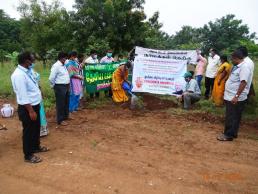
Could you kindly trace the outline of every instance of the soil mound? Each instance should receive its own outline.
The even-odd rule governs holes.
[[[170,100],[168,100],[160,99],[159,97],[149,94],[144,94],[142,95],[144,106],[146,109],[151,111],[156,110],[160,110],[165,109],[178,107],[178,104]]]

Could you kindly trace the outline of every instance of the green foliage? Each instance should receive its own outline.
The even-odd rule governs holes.
[[[146,47],[160,49],[168,49],[172,48],[171,40],[172,40],[170,36],[167,34],[161,31],[161,27],[164,25],[158,21],[159,17],[159,12],[155,12],[154,14],[148,21],[145,25],[145,30],[146,28],[145,35],[145,41],[144,46]]]
[[[75,40],[78,44],[78,50],[81,52],[85,51],[89,47],[93,48],[96,46],[102,50],[108,46],[114,50],[114,53],[119,53],[125,50],[129,50],[136,45],[143,45],[144,41],[144,37],[145,27],[144,22],[145,16],[142,5],[145,2],[142,0],[77,0],[75,2],[76,13],[75,11],[72,15],[72,22],[76,33],[74,35]],[[104,44],[102,48],[100,44]],[[101,50],[99,54],[103,54]],[[93,43],[97,41],[96,45]]]
[[[100,56],[102,56],[106,54],[106,52],[110,47],[108,41],[105,39],[97,39],[93,36],[90,36],[88,40],[89,44],[90,45],[86,48],[85,53],[89,55],[91,50],[96,50]]]
[[[240,44],[245,45],[244,43],[249,43],[245,44],[252,48],[256,46],[252,40],[256,39],[255,38],[255,33],[250,34],[249,29],[247,25],[242,24],[242,20],[235,19],[235,15],[227,15],[217,20],[214,22],[210,22],[206,24],[201,28],[194,28],[190,26],[183,26],[181,30],[173,37],[172,44],[174,44],[176,48],[181,49],[189,49],[200,48],[207,54],[210,48],[216,48],[219,52],[226,53],[230,53],[236,48],[240,46]]]
[[[4,64],[3,63],[5,59],[5,56],[8,54],[7,51],[6,51],[2,49],[0,49],[0,63]]]
[[[0,9],[0,57],[1,59],[0,60],[3,61],[3,56],[7,53],[8,53],[22,49],[21,48],[20,29],[20,22],[13,19],[6,15],[2,9]]]
[[[176,34],[173,38],[173,44],[178,48],[179,48],[183,45],[188,45],[201,44],[200,37],[201,36],[200,29],[193,28],[190,26],[183,26],[181,30],[178,32]]]
[[[55,1],[50,5],[46,4],[46,2],[42,1],[40,3],[36,0],[30,0],[28,4],[22,2],[18,9],[22,15],[21,22],[21,31],[22,31],[21,35],[26,44],[24,46],[27,48],[29,48],[38,54],[45,64],[48,55],[49,55],[48,51],[50,51],[54,49],[58,51],[65,49],[68,50],[72,48],[72,44],[71,37],[72,32],[70,31],[69,20],[69,15],[66,10],[61,7],[59,1]]]
[[[58,51],[55,49],[51,49],[47,51],[46,54],[46,59],[52,62],[52,63],[56,60],[58,55]]]
[[[255,44],[255,42],[250,40],[241,40],[240,43],[241,45],[246,47],[248,49],[249,55],[252,57],[256,57],[257,59],[258,55],[258,44]]]
[[[19,53],[15,51],[11,53],[10,53],[4,56],[9,59],[10,59],[13,65],[17,65],[18,63],[18,57]]]
[[[254,33],[250,35],[249,34],[249,29],[247,25],[242,24],[242,20],[235,19],[235,15],[227,15],[217,20],[214,22],[210,22],[206,25],[200,30],[202,35],[203,48],[206,52],[207,51],[211,48],[215,48],[219,51],[223,51],[223,50],[231,48],[235,48],[239,46],[241,40],[251,40],[255,37]]]

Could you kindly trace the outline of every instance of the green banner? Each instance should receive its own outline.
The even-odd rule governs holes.
[[[86,92],[89,93],[96,93],[94,92],[109,90],[111,86],[112,79],[112,75],[115,70],[121,65],[126,63],[127,62],[125,59],[124,61],[116,62],[105,64],[87,64],[84,69],[85,84]]]

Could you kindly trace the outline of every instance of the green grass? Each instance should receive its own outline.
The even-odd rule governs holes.
[[[13,64],[9,63],[5,63],[0,65],[0,97],[3,98],[8,98],[12,99],[15,98],[15,93],[14,95],[13,89],[11,83],[11,78],[10,80],[11,75],[15,69],[17,67]],[[38,73],[39,72],[41,77],[40,82],[40,84],[44,98],[44,104],[46,108],[46,110],[49,110],[53,105],[55,101],[54,94],[54,93],[49,84],[48,80],[49,72],[50,72],[49,68],[47,69],[45,69],[43,68],[41,63],[37,63],[36,65],[36,69]]]
[[[44,98],[44,102],[46,110],[51,109],[54,105],[55,100],[54,95],[53,89],[50,87],[48,79],[50,71],[50,68],[44,69],[41,63],[36,63],[36,71],[41,74],[41,79],[40,83],[42,91]],[[5,64],[0,64],[0,97],[13,99],[15,96],[12,89],[10,77],[12,73],[16,67],[12,64],[8,63],[3,63]],[[254,84],[256,95],[247,106],[244,112],[243,118],[245,119],[252,120],[257,119],[258,108],[257,104],[258,104],[258,61],[257,59],[255,62],[256,65],[254,75]],[[195,110],[191,111],[194,113],[211,113],[216,115],[223,116],[225,111],[225,107],[219,108],[220,107],[215,107],[211,101],[201,100],[195,106]],[[99,100],[95,100],[91,102],[87,102],[87,107],[93,109],[102,107],[112,102],[110,99],[105,98],[102,93]],[[168,112],[173,112],[173,114],[185,114],[188,112],[181,109],[182,108],[178,108]],[[176,101],[175,97],[169,96],[164,96],[158,95],[161,99],[168,100]],[[204,89],[204,85],[202,88]]]
[[[6,64],[0,64],[0,95],[2,98],[13,97],[14,97],[14,95],[11,84],[11,80],[10,79],[11,75],[15,68],[15,66],[9,63],[4,63]]]

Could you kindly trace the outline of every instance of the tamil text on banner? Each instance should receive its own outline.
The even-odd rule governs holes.
[[[140,47],[136,47],[135,52],[136,56],[141,57],[156,58],[167,59],[180,60],[187,61],[187,63],[189,63],[196,64],[197,58],[197,54],[195,50],[160,50],[144,48]]]
[[[126,63],[126,61],[123,61],[119,62],[115,62],[107,64],[87,64],[84,69],[85,82],[85,86],[87,93],[94,93],[100,91],[109,90],[111,85],[112,79],[112,75],[115,70],[122,64]]]
[[[132,81],[133,87],[132,92],[145,92],[157,94],[166,94],[173,95],[174,92],[179,91],[184,87],[185,83],[183,76],[187,69],[187,60],[177,60],[173,59],[161,58],[150,57],[138,55],[135,59],[134,62],[133,77]]]

